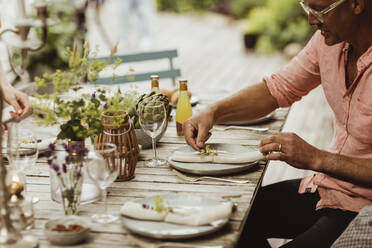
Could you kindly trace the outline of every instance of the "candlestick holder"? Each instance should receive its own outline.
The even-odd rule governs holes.
[[[30,82],[28,72],[25,70],[28,53],[33,52],[37,52],[45,46],[47,41],[48,25],[51,25],[54,21],[48,19],[47,3],[42,0],[37,1],[34,5],[36,9],[37,20],[27,17],[25,7],[25,0],[18,0],[18,5],[20,16],[17,20],[14,26],[14,29],[8,28],[0,32],[0,39],[5,42],[7,49],[10,67],[13,72],[20,77],[21,81],[26,82]],[[42,31],[41,39],[29,36],[31,29],[36,27],[41,27]],[[12,33],[13,34],[4,38],[4,34]]]

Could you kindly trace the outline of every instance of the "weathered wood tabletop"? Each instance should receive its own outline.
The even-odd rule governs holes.
[[[179,241],[188,244],[215,245],[226,247],[233,247],[238,237],[240,227],[249,209],[255,190],[260,185],[266,163],[261,162],[252,168],[240,173],[226,176],[223,178],[248,179],[250,183],[240,184],[212,181],[187,182],[176,176],[169,167],[153,168],[144,167],[144,161],[153,156],[152,149],[141,150],[133,181],[115,182],[108,189],[108,208],[111,213],[119,215],[119,210],[125,201],[151,196],[173,192],[197,195],[223,201],[230,200],[237,203],[237,209],[226,226],[220,231],[203,237]],[[49,168],[44,158],[40,158],[35,166],[27,170],[28,193],[41,199],[34,207],[35,213],[35,228],[24,233],[35,235],[39,239],[40,247],[55,247],[47,239],[43,231],[44,225],[47,220],[64,216],[62,205],[52,201],[50,195],[50,187]],[[130,238],[131,234],[121,226],[120,222],[111,224],[101,224],[91,223],[91,231],[89,240],[74,247],[136,247],[141,246]],[[212,143],[238,144],[256,147],[259,142],[267,133],[261,133],[244,130],[228,130],[226,131],[214,131],[210,141]],[[159,157],[166,159],[174,149],[186,145],[183,137],[177,137],[174,120],[169,123],[167,131],[157,146]],[[257,127],[267,127],[273,131],[280,131],[288,113],[288,109],[280,109],[275,112],[274,120],[255,125]],[[92,214],[103,210],[103,203],[81,205],[79,215],[86,217],[88,221]],[[209,105],[210,99],[199,94],[201,105]],[[149,244],[161,243],[165,241],[151,240],[136,236]],[[145,243],[144,247],[151,247]]]

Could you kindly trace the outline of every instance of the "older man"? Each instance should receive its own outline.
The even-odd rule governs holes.
[[[276,74],[264,78],[262,82],[239,92],[232,96],[216,103],[202,113],[189,119],[184,125],[185,137],[188,144],[197,150],[201,149],[210,135],[209,131],[213,125],[227,121],[247,120],[261,117],[280,107],[289,106],[313,89],[321,84],[327,99],[334,113],[335,134],[329,151],[320,150],[312,146],[293,133],[277,133],[261,141],[260,150],[267,155],[267,160],[282,160],[297,168],[318,171],[314,175],[303,179],[286,181],[264,187],[259,190],[239,242],[238,247],[269,247],[266,238],[283,238],[294,239],[283,247],[330,247],[351,221],[363,207],[372,203],[372,2],[365,0],[306,0],[300,3],[308,15],[309,25],[316,25],[319,29],[301,52],[287,65]]]

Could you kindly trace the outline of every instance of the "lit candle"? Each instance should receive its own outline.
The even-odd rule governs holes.
[[[8,187],[9,189],[9,193],[12,195],[21,195],[22,191],[24,190],[24,186],[22,182],[21,177],[19,176],[17,171],[13,169],[8,172],[9,173],[10,183]]]

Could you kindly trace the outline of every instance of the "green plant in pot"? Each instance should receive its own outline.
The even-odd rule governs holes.
[[[81,94],[77,92],[85,86],[84,80],[85,78],[92,82],[98,79],[98,73],[107,66],[107,62],[91,59],[87,59],[90,53],[89,44],[85,43],[83,51],[79,51],[76,44],[72,50],[67,48],[65,52],[69,59],[69,70],[58,70],[53,73],[44,73],[42,78],[35,77],[36,89],[47,91],[48,88],[52,88],[52,93],[35,94],[36,101],[32,101],[34,116],[39,125],[51,125],[61,123],[60,127],[60,131],[57,136],[58,139],[67,139],[73,141],[83,141],[89,137],[93,137],[103,131],[100,118],[103,111],[103,102],[107,101],[106,91],[100,89],[90,94]],[[121,63],[117,60],[113,65],[114,69]]]

